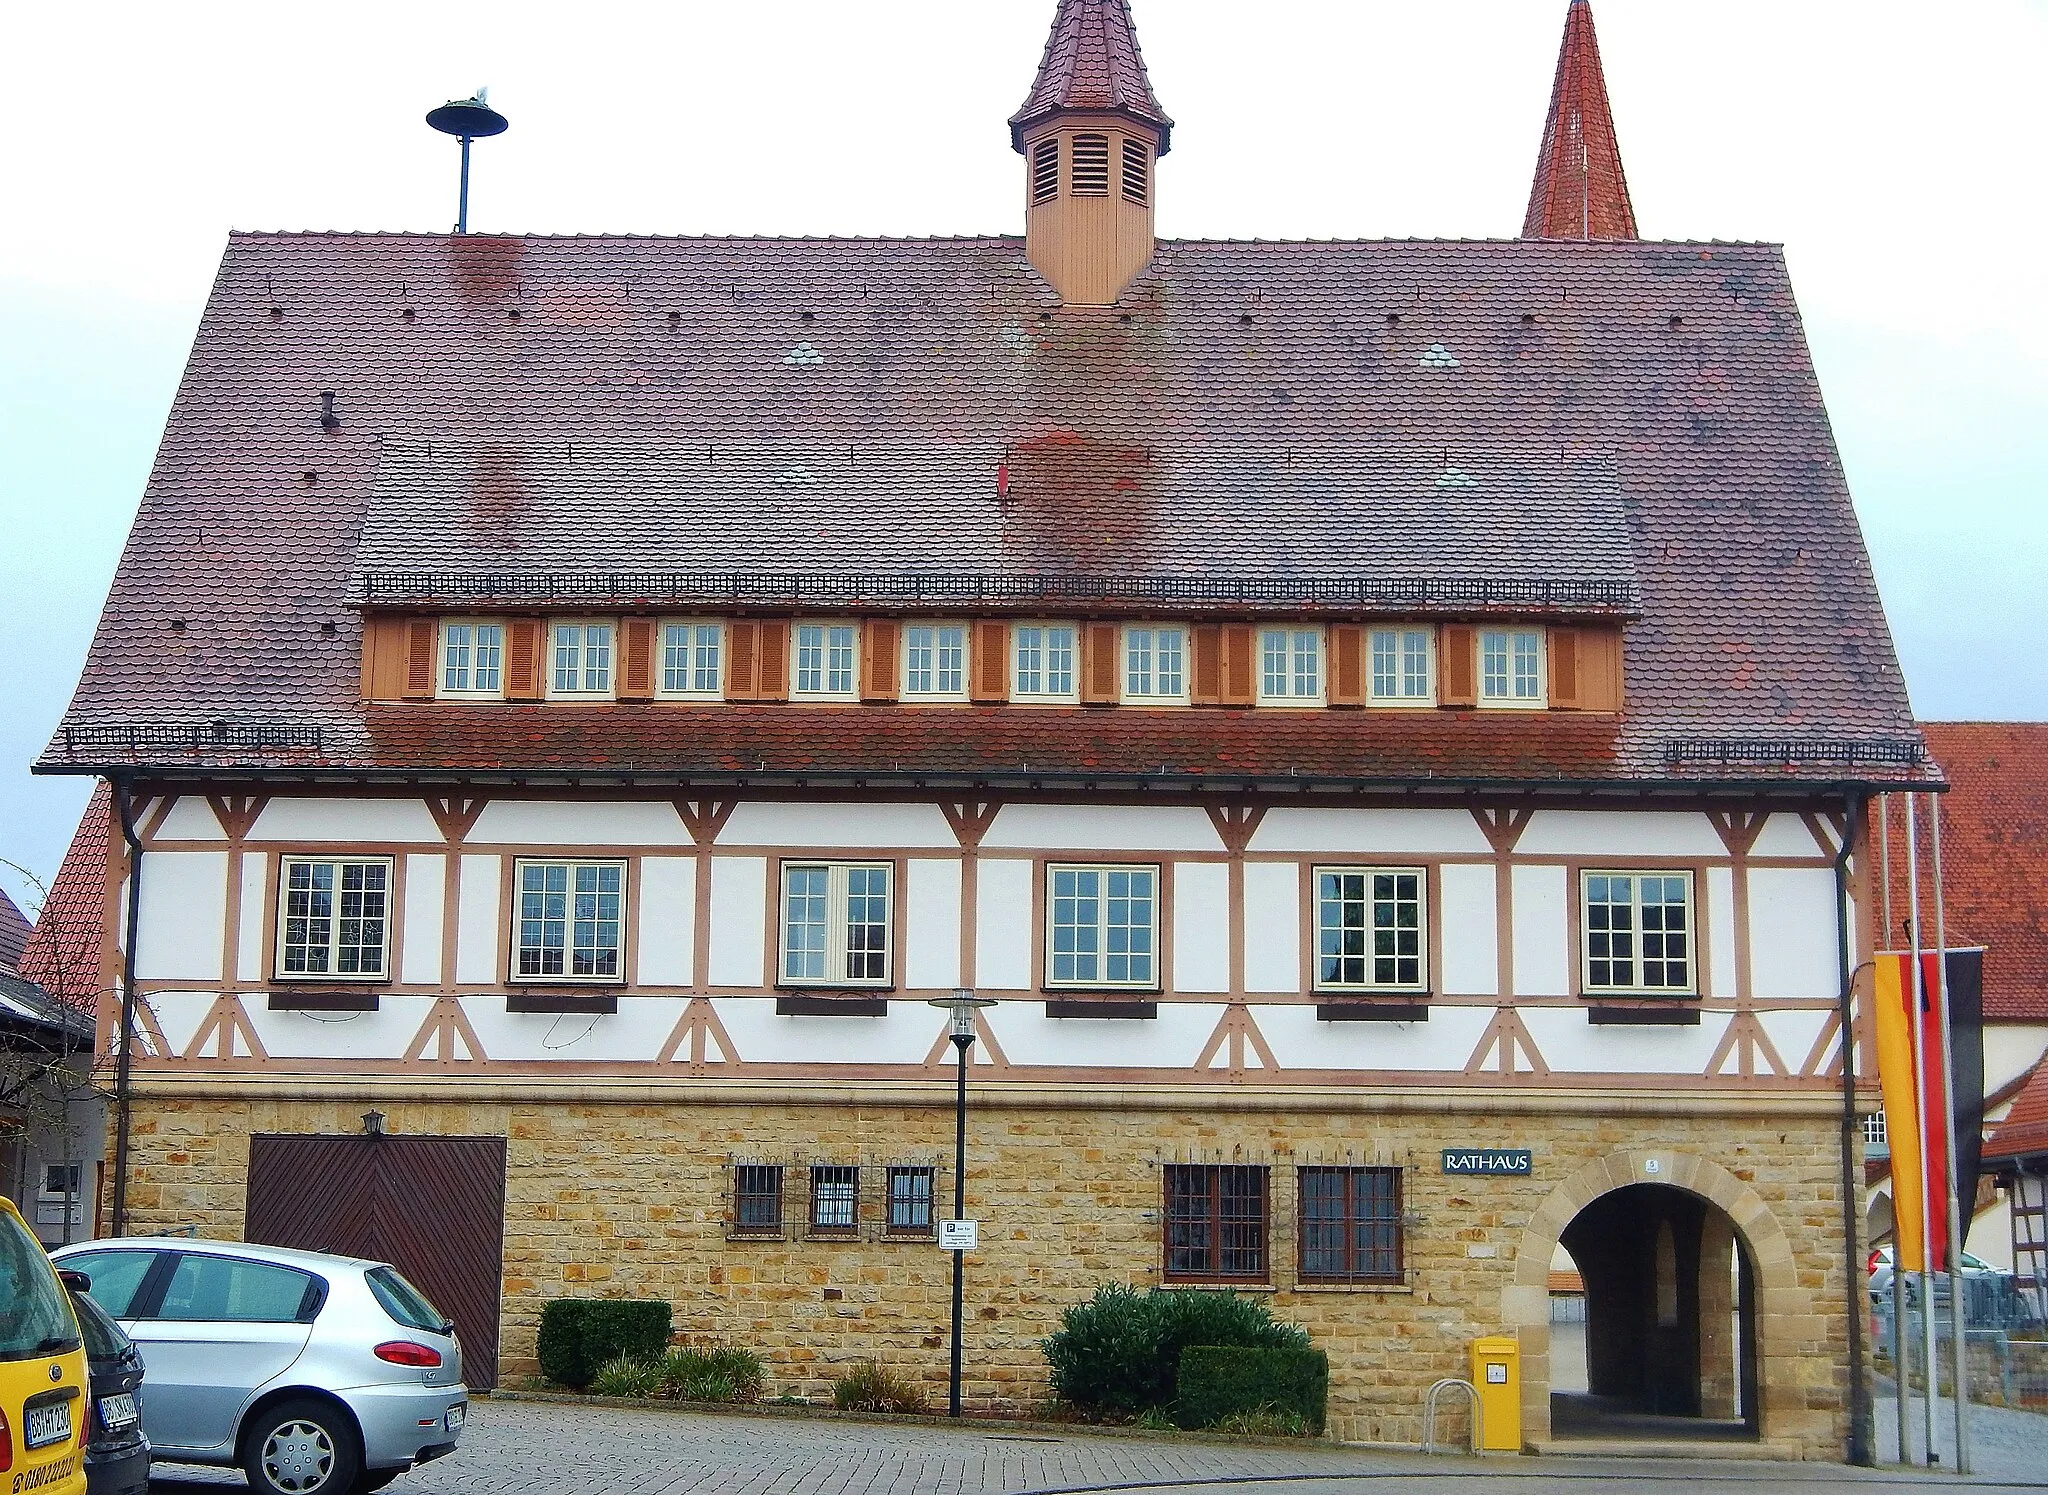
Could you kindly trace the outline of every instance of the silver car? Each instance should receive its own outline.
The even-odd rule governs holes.
[[[90,1294],[136,1340],[148,1369],[143,1425],[160,1461],[240,1466],[260,1495],[353,1495],[379,1489],[412,1466],[453,1452],[465,1422],[468,1400],[454,1326],[389,1264],[270,1247],[181,1238],[133,1238],[83,1243],[51,1253],[61,1266],[91,1278]]]

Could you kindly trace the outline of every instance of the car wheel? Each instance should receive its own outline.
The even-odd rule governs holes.
[[[336,1405],[309,1398],[282,1402],[269,1409],[249,1430],[244,1447],[243,1467],[252,1489],[262,1495],[349,1495],[360,1476],[361,1455],[356,1434]]]

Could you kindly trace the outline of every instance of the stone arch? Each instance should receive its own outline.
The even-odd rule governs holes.
[[[1523,1439],[1527,1441],[1550,1438],[1550,1338],[1549,1267],[1567,1227],[1585,1208],[1606,1194],[1642,1183],[1687,1191],[1717,1206],[1732,1221],[1754,1267],[1758,1287],[1757,1342],[1761,1396],[1759,1439],[1767,1444],[1784,1430],[1774,1428],[1772,1388],[1783,1384],[1792,1361],[1828,1354],[1823,1332],[1806,1292],[1799,1284],[1791,1240],[1759,1194],[1730,1171],[1707,1158],[1668,1149],[1630,1147],[1585,1164],[1557,1186],[1529,1220],[1518,1246],[1512,1283],[1503,1290],[1502,1323],[1521,1345]],[[1804,1334],[1789,1326],[1814,1325]]]

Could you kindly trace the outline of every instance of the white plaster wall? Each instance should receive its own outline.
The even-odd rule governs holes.
[[[1183,862],[1174,864],[1172,886],[1173,969],[1171,990],[1189,993],[1220,993],[1229,991],[1229,870],[1226,864]]]
[[[423,801],[379,798],[284,798],[273,799],[262,809],[249,834],[251,839],[297,842],[312,847],[362,841],[441,842],[445,839]]]
[[[464,1011],[485,1052],[493,1061],[520,1062],[542,1061],[572,1063],[651,1061],[657,1056],[689,1004],[686,997],[621,997],[617,1014],[526,1014],[509,1012],[503,1002],[489,999],[464,999]]]
[[[1290,993],[1302,991],[1300,886],[1297,866],[1255,863],[1244,864],[1245,895],[1244,932],[1245,990],[1252,993]]]
[[[409,855],[405,861],[406,883],[402,947],[398,953],[400,982],[414,985],[439,985],[441,969],[446,858],[439,854]]]
[[[1830,1016],[1829,1012],[1821,1010],[1763,1012],[1759,1014],[1759,1022],[1790,1073],[1798,1074]],[[1838,1048],[1838,1043],[1831,1043],[1830,1049]]]
[[[1452,994],[1497,994],[1499,989],[1496,869],[1493,865],[1443,865],[1440,874],[1440,908],[1436,911],[1443,933],[1443,970],[1437,974],[1437,990]]]
[[[217,996],[215,992],[190,992],[160,991],[151,993],[143,1001],[155,1016],[170,1055],[179,1055],[191,1043],[207,1013],[211,1011]],[[141,1042],[148,1042],[144,1033]]]
[[[1737,987],[1736,928],[1732,870],[1727,867],[1709,867],[1697,895],[1703,899],[1701,913],[1707,960],[1700,990],[1702,996],[1715,998],[1734,997]]]
[[[1968,1225],[1964,1243],[1964,1250],[2003,1272],[2014,1271],[2015,1259],[2012,1242],[2012,1219],[2009,1191],[2001,1190],[1996,1193],[1994,1204],[1977,1213]]]
[[[950,990],[961,985],[961,934],[962,888],[961,864],[956,858],[909,860],[906,914],[906,949],[903,953],[903,981],[911,989]]]
[[[712,858],[708,966],[709,982],[715,986],[761,987],[764,981],[764,962],[769,915],[768,864],[764,858],[719,856]]]
[[[1514,987],[1517,996],[1568,995],[1571,952],[1567,915],[1568,875],[1564,868],[1516,866],[1512,872]]]
[[[481,812],[467,839],[477,844],[499,844],[572,849],[608,846],[690,846],[692,842],[673,805],[665,801],[596,802],[515,801],[491,801]]]
[[[1840,983],[1834,872],[1828,869],[1751,868],[1749,875],[1750,951],[1755,996],[1836,996]]]
[[[892,1002],[886,1017],[802,1017],[777,1015],[772,998],[716,998],[712,1004],[729,1038],[744,1061],[770,1063],[921,1064],[947,1025],[948,1015],[921,1002]]]
[[[506,926],[500,915],[501,856],[472,854],[461,857],[459,872],[456,980],[465,984],[493,984],[500,979],[499,949],[507,942]]]
[[[1751,848],[1751,856],[1813,858],[1825,856],[1831,860],[1836,853],[1834,848],[1823,849],[1798,814],[1780,812],[1771,815]]]
[[[1662,1074],[1697,1077],[1703,1074],[1733,1015],[1725,1012],[1703,1012],[1700,1026],[1593,1025],[1583,1010],[1548,1008],[1521,1008],[1521,1019],[1552,1072],[1598,1074]]]
[[[693,983],[696,906],[696,867],[693,858],[649,856],[642,860],[638,891],[638,981],[645,986],[688,987]]]
[[[1256,852],[1358,855],[1363,856],[1453,854],[1490,855],[1491,848],[1470,812],[1460,809],[1413,809],[1275,808],[1265,815],[1248,848]]]
[[[1632,855],[1726,857],[1726,846],[1703,813],[1674,811],[1544,811],[1537,811],[1515,848],[1517,856],[1581,856],[1624,857]]]
[[[333,1057],[357,1060],[401,1060],[430,1013],[433,998],[384,993],[377,1012],[319,1013],[268,1010],[262,1003],[245,1003],[253,1026],[272,1059],[285,1060]]]
[[[2030,1071],[2048,1050],[2048,1025],[1995,1022],[1985,1024],[1983,1043],[1986,1094],[1992,1093]]]
[[[719,846],[829,847],[834,848],[956,848],[959,842],[937,805],[840,803],[749,802],[738,805],[717,837]]]
[[[976,967],[973,984],[980,990],[1027,990],[1036,985],[1031,967],[1033,928],[1033,863],[1026,861],[985,858],[979,861],[976,918]]]
[[[227,856],[224,851],[151,853],[145,858],[138,923],[137,976],[140,980],[219,980],[223,973]]]
[[[159,838],[170,840],[224,840],[225,836],[218,819],[202,796],[189,795],[180,797],[172,804],[157,834]],[[138,810],[138,824],[146,824],[147,816],[145,810]]]
[[[1222,844],[1205,810],[1190,807],[1012,804],[1001,808],[981,844],[984,849],[1019,849],[1121,852],[1222,851]]]
[[[238,937],[237,968],[238,979],[245,982],[263,981],[262,955],[266,930],[272,914],[266,903],[268,856],[259,852],[245,852],[242,859]]]
[[[1192,1068],[1226,1009],[1224,1004],[1160,1003],[1157,1019],[1141,1020],[1084,1018],[1062,1019],[1048,1018],[1042,1002],[1006,1003],[990,1010],[987,1020],[1012,1065],[1094,1068]]]
[[[1414,1072],[1437,1070],[1460,1071],[1495,1013],[1490,1008],[1433,1007],[1428,1020],[1420,1023],[1328,1022],[1317,1020],[1312,1006],[1255,1006],[1250,1009],[1275,1058],[1283,1067],[1337,1070]]]

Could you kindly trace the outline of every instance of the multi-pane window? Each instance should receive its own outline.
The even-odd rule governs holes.
[[[852,698],[855,692],[856,645],[857,631],[853,624],[799,624],[795,629],[793,693],[802,696]]]
[[[890,977],[891,871],[889,864],[791,863],[783,868],[782,938],[778,980],[784,985],[886,985]]]
[[[544,980],[615,981],[621,978],[624,866],[616,862],[520,861],[516,869],[516,944],[513,969],[515,979]]]
[[[441,687],[443,693],[496,696],[502,693],[503,626],[495,623],[451,622],[443,625]]]
[[[1166,1279],[1264,1281],[1268,1271],[1268,1168],[1261,1166],[1168,1165],[1164,1168],[1166,1199]]]
[[[1421,869],[1385,868],[1317,868],[1316,873],[1317,901],[1317,989],[1421,989],[1425,983],[1423,898],[1424,874]]]
[[[1876,1109],[1861,1119],[1862,1138],[1866,1147],[1888,1146],[1885,1112],[1881,1109]]]
[[[1544,698],[1542,673],[1543,643],[1541,632],[1534,630],[1482,630],[1480,634],[1480,694],[1483,701],[1496,704],[1540,706]]]
[[[604,695],[612,691],[613,625],[609,623],[558,623],[553,628],[552,693],[559,695]]]
[[[722,691],[722,626],[714,622],[670,622],[662,626],[661,694],[674,696],[719,696]]]
[[[383,977],[388,969],[387,951],[392,865],[389,859],[286,857],[283,862],[277,965],[279,977],[319,976],[361,979]]]
[[[1131,627],[1124,630],[1125,698],[1133,700],[1186,700],[1186,633],[1181,627]]]
[[[963,625],[916,625],[904,629],[905,655],[902,694],[906,697],[964,698],[966,691],[967,628]]]
[[[1157,983],[1158,870],[1152,867],[1058,866],[1049,867],[1047,963],[1046,980],[1050,986],[1154,987]]]
[[[1372,630],[1370,637],[1370,698],[1377,703],[1425,703],[1431,699],[1431,633],[1423,629]]]
[[[1260,699],[1273,701],[1318,700],[1322,693],[1322,635],[1320,629],[1270,628],[1260,630]]]
[[[859,1167],[855,1166],[817,1165],[810,1168],[810,1202],[809,1225],[812,1232],[853,1234],[858,1226]]]
[[[1013,692],[1014,696],[1072,700],[1075,696],[1075,664],[1077,631],[1073,625],[1027,624],[1013,628],[1014,671]]]
[[[1298,1171],[1300,1211],[1299,1268],[1302,1280],[1399,1282],[1402,1275],[1401,1195],[1398,1169],[1381,1167],[1306,1167]]]
[[[887,1228],[890,1232],[927,1234],[932,1230],[934,1170],[928,1166],[891,1166],[887,1172]]]
[[[1691,876],[1685,873],[1589,872],[1583,873],[1583,928],[1585,988],[1601,992],[1689,993],[1693,986]]]
[[[778,1164],[741,1164],[734,1167],[734,1202],[733,1227],[738,1233],[778,1234],[783,1229],[783,1166]]]

